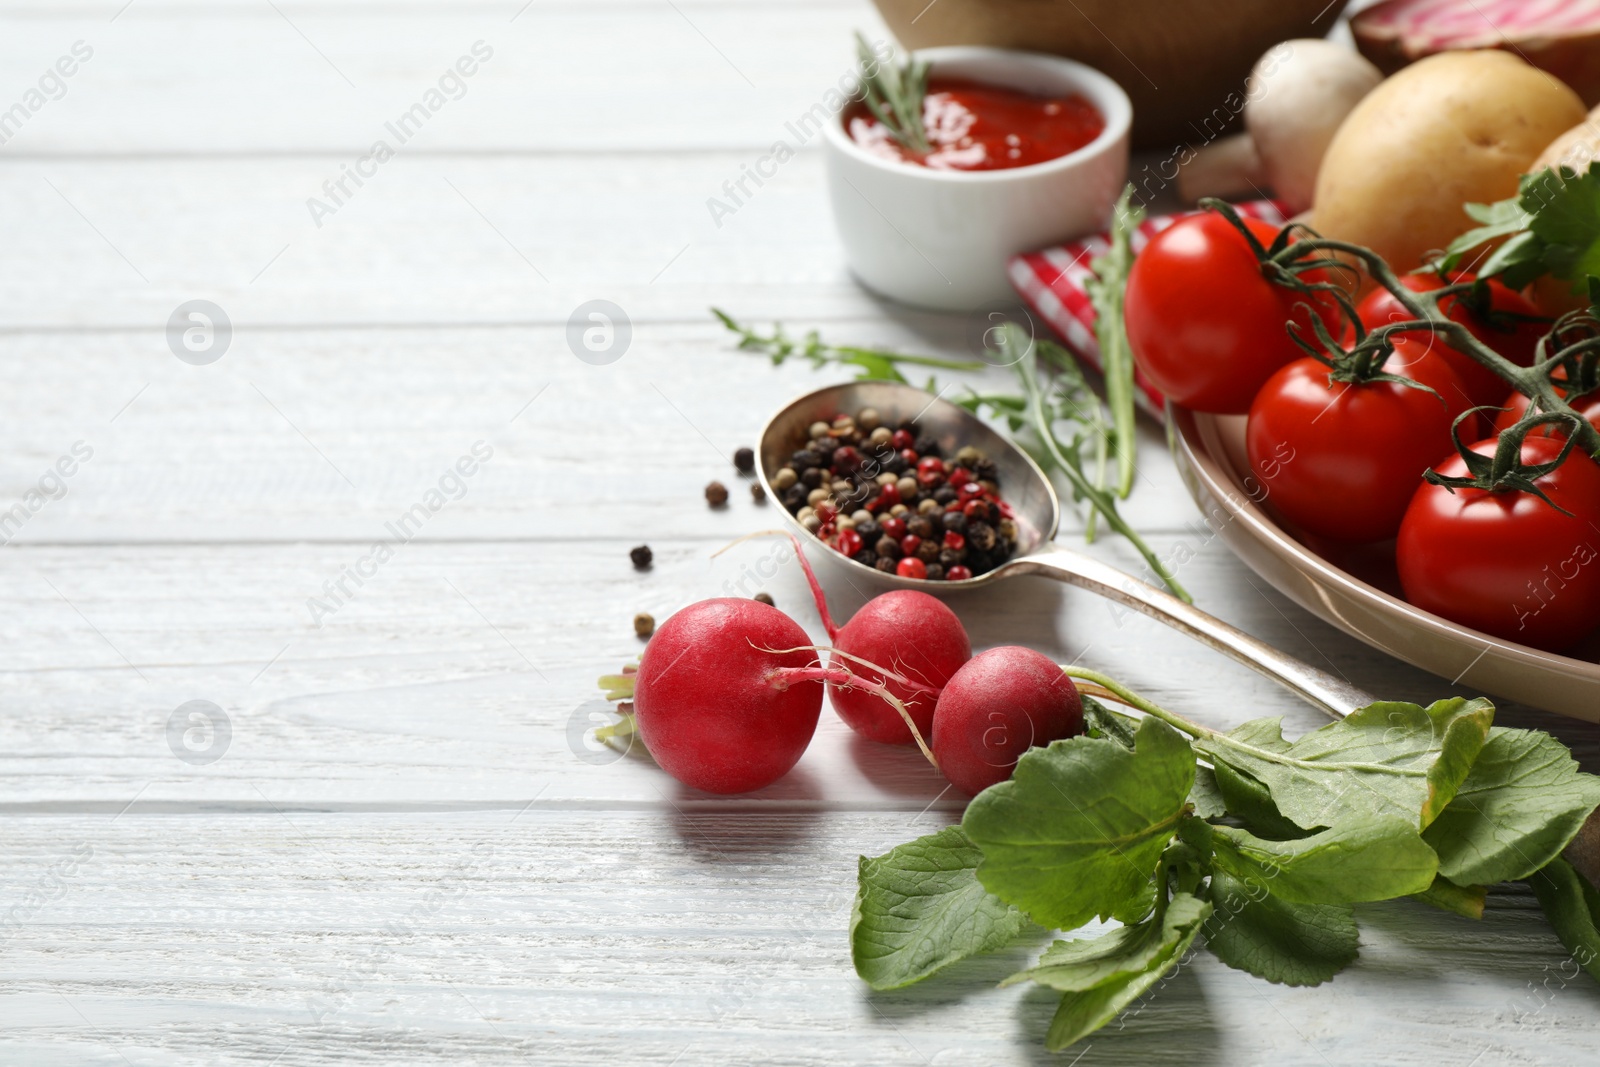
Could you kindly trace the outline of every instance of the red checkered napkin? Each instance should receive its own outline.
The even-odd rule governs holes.
[[[1100,354],[1094,331],[1095,313],[1083,283],[1091,275],[1090,262],[1108,248],[1108,234],[1102,233],[1058,246],[1013,257],[1008,266],[1010,280],[1034,313],[1050,325],[1076,354],[1096,369],[1100,368]],[[1146,218],[1131,238],[1131,248],[1137,255],[1154,235],[1196,211]],[[1240,214],[1281,226],[1285,221],[1284,206],[1275,200],[1257,200],[1234,205]],[[1164,406],[1164,399],[1136,369],[1135,375],[1142,407],[1160,419]]]

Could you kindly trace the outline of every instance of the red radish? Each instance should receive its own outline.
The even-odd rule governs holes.
[[[1056,663],[1039,652],[1016,646],[1003,646],[982,652],[970,660],[944,684],[934,712],[932,748],[938,767],[954,786],[972,795],[1008,778],[1021,755],[1029,748],[1082,733],[1082,706],[1077,688]]]
[[[660,766],[684,784],[715,793],[738,793],[760,788],[780,778],[796,764],[815,732],[823,694],[822,675],[802,628],[780,610],[749,598],[718,598],[695,603],[675,613],[654,633],[639,664],[634,699],[638,730],[647,749]]]
[[[901,590],[882,594],[867,602],[843,627],[835,626],[827,607],[825,596],[798,541],[790,537],[816,601],[819,616],[838,655],[830,659],[830,667],[851,671],[842,683],[829,680],[828,691],[833,708],[850,728],[872,740],[894,744],[909,744],[930,736],[939,689],[972,657],[971,644],[964,627],[954,612],[938,599],[919,591]],[[886,700],[877,687],[882,687],[902,704],[905,710]],[[916,735],[906,721],[907,713],[916,726]]]

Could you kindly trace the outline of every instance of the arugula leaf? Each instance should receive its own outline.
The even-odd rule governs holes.
[[[1439,855],[1441,873],[1457,883],[1491,884],[1525,878],[1557,856],[1574,837],[1591,811],[1600,805],[1600,778],[1580,772],[1567,747],[1541,731],[1495,728],[1456,797],[1422,835]]]
[[[1194,750],[1182,735],[1156,718],[1141,720],[1132,751],[1113,741],[1078,737],[1028,751],[1019,761],[1011,779],[983,791],[967,808],[962,826],[984,855],[976,876],[986,889],[1025,912],[1042,925],[1071,929],[1095,917],[1126,917],[1132,908],[1148,909],[1158,860],[1185,810],[1196,767]]]
[[[1436,876],[1431,886],[1425,891],[1412,895],[1412,899],[1446,911],[1476,920],[1482,918],[1486,902],[1486,887],[1479,885],[1458,885],[1441,875]]]
[[[858,874],[859,888],[851,918],[850,939],[855,970],[873,989],[884,990],[907,986],[964,957],[998,949],[1011,942],[1027,923],[1021,912],[984,891],[974,874],[982,855],[957,825],[901,845],[879,858],[860,857]]]
[[[1284,902],[1310,904],[1346,904],[1390,899],[1427,891],[1437,874],[1438,860],[1408,819],[1392,816],[1354,816],[1312,836],[1289,841],[1270,841],[1236,828],[1221,826],[1212,827],[1215,866],[1252,887],[1260,886]]]
[[[1211,735],[1196,741],[1196,748],[1211,760],[1251,776],[1265,786],[1279,811],[1297,826],[1308,829],[1326,825],[1344,814],[1407,817],[1419,828],[1427,826],[1449,804],[1485,742],[1493,716],[1493,705],[1484,699],[1449,698],[1425,708],[1404,702],[1376,702],[1285,746],[1275,721],[1248,723],[1234,734],[1247,730],[1248,742],[1232,735]]]
[[[1057,1052],[1104,1026],[1129,1004],[1153,986],[1184,957],[1211,911],[1211,905],[1189,894],[1175,894],[1163,912],[1137,927],[1128,927],[1094,941],[1057,942],[1041,959],[1038,967],[1024,974],[1039,983],[1067,990],[1047,1032],[1046,1047]],[[1109,939],[1115,943],[1101,947]]]
[[[1572,955],[1573,960],[1600,981],[1600,894],[1565,859],[1557,858],[1527,879],[1557,935]]]
[[[1359,937],[1352,907],[1346,904],[1297,904],[1219,871],[1214,873],[1207,893],[1214,909],[1204,926],[1207,947],[1225,964],[1275,983],[1296,986],[1316,985],[1328,980],[1357,957]]]

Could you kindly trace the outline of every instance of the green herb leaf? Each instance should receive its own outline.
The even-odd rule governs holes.
[[[1279,812],[1266,786],[1249,774],[1219,761],[1213,772],[1227,811],[1245,824],[1248,829],[1260,836],[1273,839],[1292,839],[1306,836],[1308,831],[1292,823]]]
[[[858,889],[850,927],[851,954],[857,972],[873,989],[884,990],[907,986],[965,957],[1001,948],[1015,939],[1027,923],[1021,912],[989,894],[978,882],[974,873],[983,855],[956,825],[899,846],[879,858],[859,858]]]
[[[1568,749],[1548,734],[1536,731],[1496,728],[1492,733],[1458,794],[1423,835],[1439,856],[1441,873],[1458,884],[1488,884],[1525,878],[1559,855],[1600,802],[1600,778],[1580,772]]]
[[[1572,960],[1600,981],[1600,894],[1565,859],[1557,858],[1528,879],[1546,915],[1561,941],[1572,955]]]
[[[1496,203],[1466,205],[1467,214],[1485,224],[1457,237],[1449,246],[1439,265],[1452,271],[1475,250],[1493,239],[1508,238],[1476,269],[1480,278],[1496,274],[1511,288],[1521,288],[1546,273],[1571,282],[1573,293],[1584,292],[1586,278],[1600,273],[1600,165],[1592,164],[1581,174],[1567,168],[1547,168],[1520,178],[1518,195]]]
[[[1044,985],[1067,990],[1047,1032],[1046,1044],[1053,1052],[1067,1047],[1100,1028],[1161,979],[1185,956],[1211,910],[1211,905],[1191,895],[1176,893],[1163,913],[1136,927],[1128,927],[1092,941],[1057,942],[1026,976]]]
[[[1295,903],[1218,871],[1213,876],[1207,893],[1214,909],[1204,926],[1207,947],[1226,964],[1272,982],[1294,986],[1311,986],[1327,981],[1357,957],[1359,937],[1353,910],[1349,905]]]
[[[1107,250],[1090,262],[1091,277],[1085,280],[1085,289],[1095,311],[1095,327],[1105,385],[1106,401],[1112,415],[1112,439],[1118,468],[1117,496],[1126,499],[1130,493],[1135,475],[1136,427],[1134,364],[1125,325],[1124,298],[1128,275],[1134,259],[1130,239],[1146,215],[1142,208],[1132,204],[1133,183],[1126,185],[1114,208]]]
[[[1285,902],[1311,904],[1346,904],[1390,899],[1427,891],[1437,874],[1438,860],[1409,819],[1392,816],[1354,816],[1318,833],[1292,841],[1271,841],[1227,825],[1212,827],[1215,866],[1253,889],[1259,887]]]
[[[1160,856],[1185,810],[1195,773],[1194,751],[1183,736],[1155,718],[1143,719],[1132,751],[1113,741],[1078,737],[1024,753],[1011,779],[983,791],[967,808],[962,826],[984,855],[977,878],[991,893],[1022,909],[1042,925],[1071,929],[1093,918],[1125,914],[1129,907],[1151,898],[1153,876]]]
[[[1091,696],[1080,695],[1085,734],[1092,738],[1109,738],[1130,749],[1135,748],[1136,732],[1139,720],[1132,716],[1113,710]]]
[[[1482,918],[1486,902],[1486,887],[1479,885],[1459,885],[1442,876],[1437,876],[1427,891],[1413,895],[1413,899],[1437,908],[1475,920]]]
[[[1195,781],[1192,787],[1189,799],[1194,808],[1194,814],[1201,819],[1212,819],[1219,818],[1227,814],[1228,805],[1221,790],[1215,773],[1212,768],[1197,764]]]
[[[1223,734],[1198,740],[1195,747],[1215,763],[1222,762],[1264,784],[1281,814],[1305,830],[1326,825],[1345,814],[1408,817],[1418,828],[1427,826],[1449,804],[1485,742],[1492,720],[1493,704],[1481,699],[1450,698],[1426,708],[1403,702],[1375,702],[1284,747],[1280,732],[1258,723],[1248,724],[1250,741]]]

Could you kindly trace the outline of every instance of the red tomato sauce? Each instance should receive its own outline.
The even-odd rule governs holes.
[[[971,171],[1005,169],[1041,163],[1073,152],[1095,140],[1105,128],[1105,119],[1084,96],[1040,97],[1015,90],[954,79],[932,78],[924,100],[923,119],[931,149],[923,153],[904,148],[860,101],[845,112],[844,121],[852,140],[867,151],[881,157],[933,169]]]

